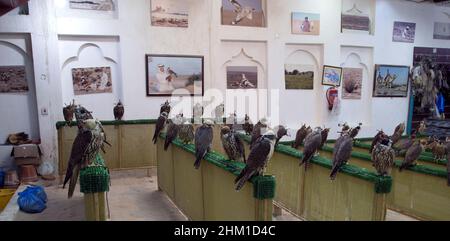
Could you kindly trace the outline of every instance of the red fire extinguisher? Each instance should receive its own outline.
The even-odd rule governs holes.
[[[335,100],[337,97],[338,99],[338,89],[336,87],[332,87],[328,89],[327,92],[326,96],[327,98],[329,109],[331,111],[332,111],[334,106]]]

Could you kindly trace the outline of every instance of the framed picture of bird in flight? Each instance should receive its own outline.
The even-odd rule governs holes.
[[[265,19],[264,6],[265,0],[222,0],[222,25],[240,26],[255,27],[266,27]]]
[[[204,56],[172,55],[153,55],[146,55],[146,82],[147,96],[204,96]]]
[[[375,66],[375,71],[374,88],[373,97],[402,97],[406,98],[408,96],[409,84],[409,80],[410,66],[378,65]]]

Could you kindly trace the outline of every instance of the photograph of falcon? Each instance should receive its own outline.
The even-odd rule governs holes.
[[[197,129],[195,135],[195,153],[196,159],[194,165],[195,169],[199,169],[201,164],[201,162],[210,150],[211,150],[213,138],[213,127],[214,123],[210,120],[206,120],[203,125],[198,128]]]
[[[269,130],[255,142],[254,146],[251,151],[247,159],[246,167],[242,171],[239,176],[235,179],[236,189],[238,191],[242,189],[248,180],[250,180],[253,176],[258,175],[263,175],[265,169],[268,163],[272,157],[274,153],[275,147],[276,137],[273,131]]]
[[[72,148],[71,154],[68,162],[68,166],[65,177],[63,188],[69,183],[68,198],[72,198],[73,196],[78,179],[80,170],[85,167],[90,166],[92,162],[100,151],[106,140],[104,134],[103,129],[100,122],[93,119],[89,119],[85,120],[80,120],[80,127],[78,134],[75,139]]]
[[[240,139],[238,135],[234,130],[227,126],[223,126],[221,130],[221,139],[223,148],[225,151],[229,159],[234,161],[246,163],[245,150],[243,141]]]
[[[124,115],[125,111],[125,110],[124,106],[120,100],[119,101],[115,107],[114,106],[113,112],[115,120],[121,121]]]

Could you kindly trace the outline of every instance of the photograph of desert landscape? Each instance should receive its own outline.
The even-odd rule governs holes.
[[[311,65],[298,65],[286,64],[285,67],[285,85],[287,90],[291,90],[300,89],[310,90],[314,89],[314,76],[315,78],[314,69],[315,67]]]
[[[114,1],[112,0],[87,0],[89,1],[83,0],[70,0],[70,8],[75,9],[93,10],[102,11],[114,11],[115,9]]]
[[[187,90],[191,96],[203,96],[203,84],[204,80],[203,71],[203,57],[195,56],[171,56],[149,55],[147,57],[147,87],[148,85],[147,94],[149,96],[170,96],[175,91],[179,89]]]
[[[15,93],[28,92],[29,90],[28,84],[26,76],[26,70],[25,66],[0,66],[0,93]]]
[[[353,30],[366,31],[370,31],[370,18],[367,16],[363,16],[346,14],[342,14],[342,29],[345,30]]]
[[[222,0],[222,25],[244,26],[253,27],[265,27],[265,17],[263,5],[263,0]]]
[[[76,68],[72,69],[73,86],[75,95],[83,95],[101,93],[112,93],[112,84],[111,67],[90,67],[88,68]]]
[[[228,67],[227,68],[227,89],[257,89],[258,87],[258,68],[253,66],[247,67],[249,66],[230,66]]]
[[[342,98],[345,99],[361,99],[362,89],[363,69],[361,68],[343,68],[343,83]]]
[[[296,13],[292,13],[292,33],[294,34],[315,35],[320,35],[320,14],[308,13],[298,12],[294,12]]]
[[[169,0],[151,0],[151,22],[152,26],[165,27],[178,27],[187,28],[189,24],[188,25],[189,11],[189,4],[187,1]]]

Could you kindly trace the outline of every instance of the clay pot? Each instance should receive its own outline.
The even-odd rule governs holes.
[[[37,172],[35,166],[31,165],[24,165],[20,167],[20,179],[22,183],[36,182],[39,180],[37,174]]]

